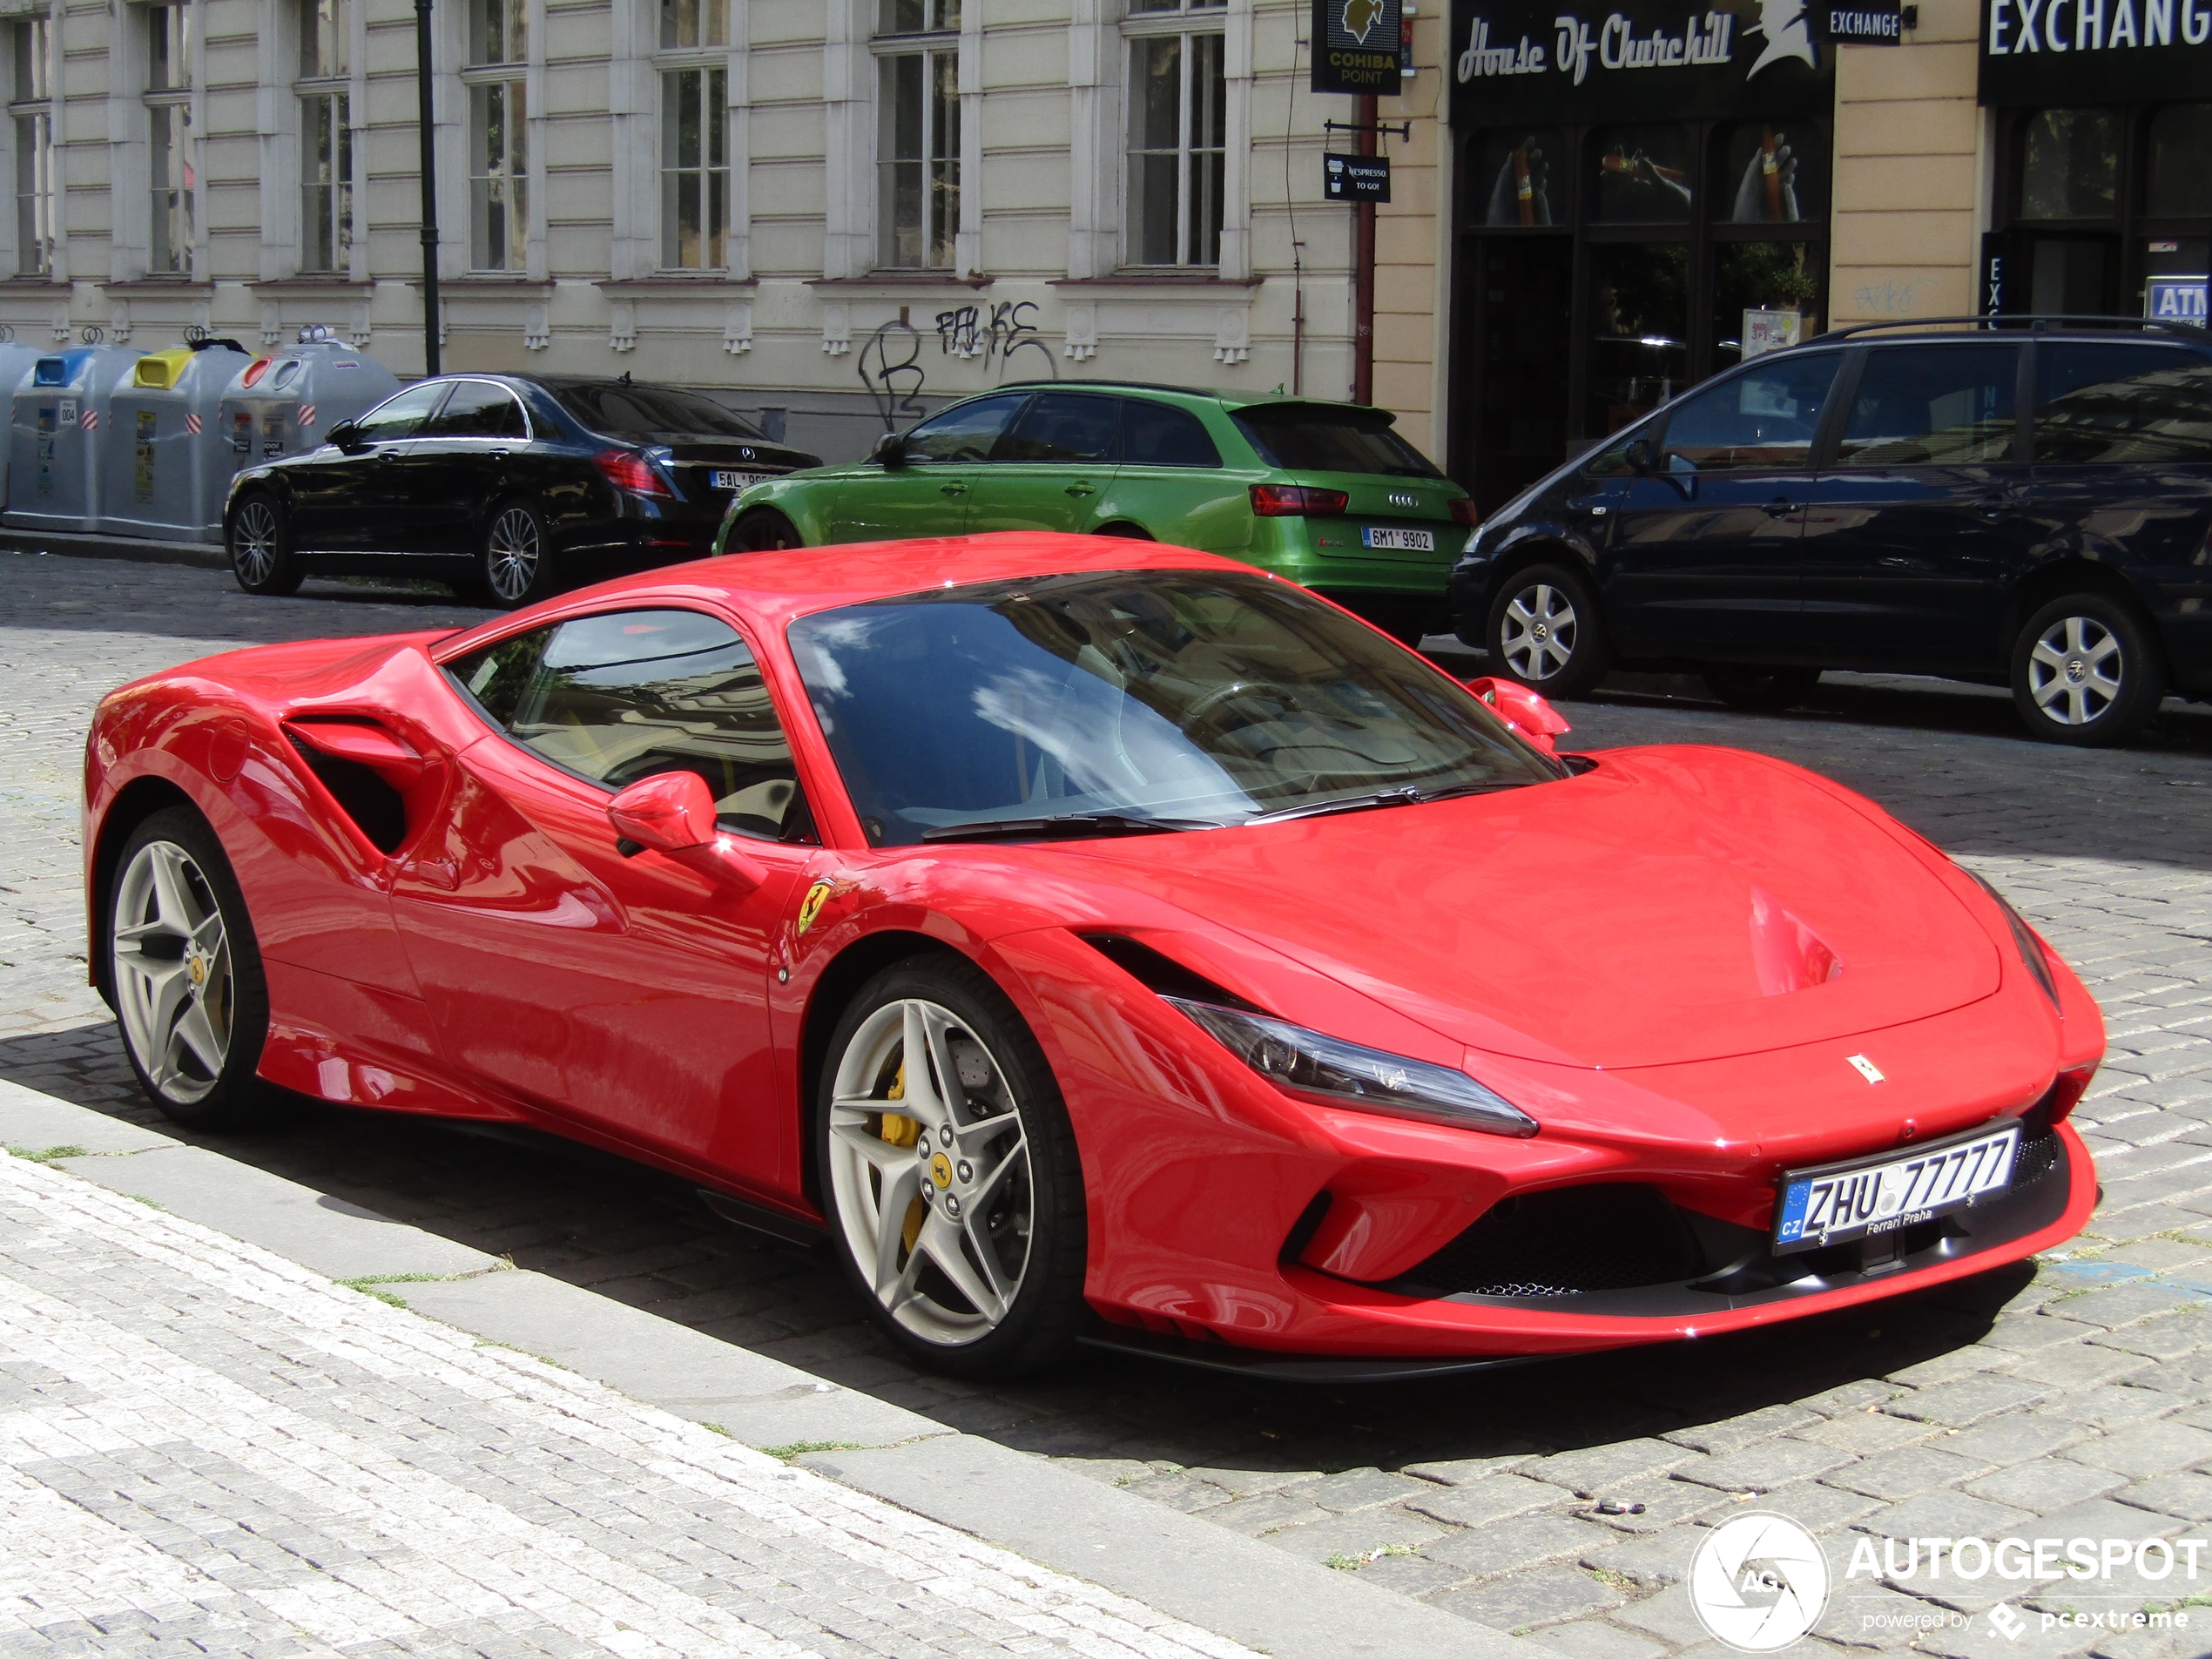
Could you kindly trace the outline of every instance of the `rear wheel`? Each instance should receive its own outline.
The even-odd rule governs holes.
[[[492,604],[503,609],[514,609],[550,597],[556,590],[553,557],[542,518],[534,508],[523,501],[509,501],[496,508],[486,530],[478,573],[481,592]]]
[[[1595,686],[1609,667],[1609,655],[1595,593],[1581,575],[1561,564],[1545,563],[1529,567],[1508,577],[1492,603],[1486,633],[1491,672],[1554,698],[1579,697]]]
[[[816,1150],[837,1251],[880,1329],[907,1354],[939,1370],[972,1378],[1003,1378],[1035,1371],[1067,1358],[1084,1315],[1085,1211],[1082,1179],[1071,1128],[1047,1060],[1021,1016],[984,973],[963,959],[934,955],[898,964],[870,981],[838,1022],[826,1058],[816,1114]]]
[[[268,1005],[261,959],[244,901],[220,844],[203,818],[191,807],[179,806],[154,814],[137,827],[124,846],[108,895],[107,977],[131,1063],[144,1089],[163,1113],[182,1124],[211,1130],[242,1127],[260,1119],[271,1099],[254,1075],[267,1031]]]
[[[2163,665],[2150,630],[2130,607],[2102,594],[2076,593],[2052,601],[2031,617],[2014,645],[2011,684],[2017,710],[2033,734],[2044,739],[2083,746],[2103,746],[2121,743],[2135,732],[2155,709],[2163,691]]]
[[[1797,667],[1764,668],[1734,664],[1712,664],[1704,669],[1703,677],[1715,698],[1730,707],[1748,711],[1774,712],[1798,706],[1810,698],[1820,681],[1822,671],[1817,668]]]
[[[786,515],[772,508],[756,508],[746,512],[733,524],[724,543],[724,552],[770,551],[799,548],[804,544],[796,528]]]
[[[232,514],[226,535],[234,578],[244,591],[259,596],[283,597],[296,592],[303,578],[292,556],[287,521],[281,503],[264,489],[246,496]]]

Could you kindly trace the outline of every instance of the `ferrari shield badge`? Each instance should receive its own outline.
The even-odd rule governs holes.
[[[808,931],[833,890],[833,885],[829,880],[818,880],[810,886],[802,900],[796,921],[796,932],[802,935]]]
[[[1863,1053],[1848,1056],[1848,1062],[1871,1084],[1878,1084],[1885,1081],[1885,1074]]]

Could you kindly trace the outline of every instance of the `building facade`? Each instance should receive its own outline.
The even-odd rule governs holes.
[[[432,17],[442,367],[618,374],[713,388],[830,456],[859,454],[887,424],[1005,378],[1107,376],[1346,396],[1355,372],[1352,210],[1321,200],[1321,156],[1355,103],[1308,91],[1306,0],[435,0]],[[415,12],[408,0],[0,0],[17,212],[0,227],[0,318],[21,341],[169,345],[191,327],[265,347],[323,323],[406,374],[423,366]],[[1433,174],[1446,19],[1419,18],[1428,68],[1383,106],[1425,116],[1383,229],[1380,381],[1422,445],[1439,442]]]

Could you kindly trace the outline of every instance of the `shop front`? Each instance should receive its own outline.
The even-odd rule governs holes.
[[[2208,269],[2212,271],[2212,6],[2201,0],[1983,0],[1978,97],[1992,114],[1993,196],[1983,258],[1982,309],[2019,313],[2144,315],[2203,324]]]
[[[1801,0],[1733,0],[1693,13],[1669,0],[1623,0],[1619,9],[1575,15],[1554,0],[1457,0],[1453,32],[1451,139],[1455,145],[1449,467],[1487,513],[1565,459],[1691,384],[1755,353],[1817,332],[1826,312],[1833,106],[1832,46],[1817,39]]]

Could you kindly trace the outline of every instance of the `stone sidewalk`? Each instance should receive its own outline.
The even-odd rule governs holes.
[[[1823,1534],[1838,1573],[1861,1538],[2081,1524],[2183,1537],[2212,1516],[2212,713],[2174,704],[2147,740],[2121,752],[2076,752],[2024,742],[2001,695],[1858,677],[1824,685],[1811,710],[1785,718],[1732,715],[1662,683],[1631,683],[1568,709],[1579,745],[1722,741],[1797,760],[1867,793],[2006,890],[2079,968],[2107,1013],[2113,1050],[2078,1119],[2097,1156],[2107,1197],[2088,1236],[2055,1258],[1871,1310],[1716,1341],[1401,1388],[1278,1388],[1102,1356],[1068,1376],[988,1389],[914,1372],[874,1339],[817,1258],[713,1225],[681,1190],[642,1171],[555,1149],[488,1141],[440,1125],[307,1106],[281,1130],[207,1143],[211,1150],[717,1339],[1097,1481],[1103,1498],[1132,1494],[1416,1603],[1520,1634],[1531,1659],[1652,1659],[1698,1646],[1679,1585],[1705,1527],[1750,1503],[1794,1515]],[[157,1123],[131,1087],[104,1010],[84,988],[73,841],[76,749],[91,700],[109,684],[226,643],[458,623],[474,617],[440,599],[359,594],[255,603],[209,574],[0,558],[0,659],[17,672],[0,706],[13,760],[0,785],[0,879],[15,927],[0,944],[0,1072],[129,1122]],[[2036,1615],[2068,1605],[1991,1581],[1985,1594],[1920,1577],[1876,1593],[1860,1581],[1809,1648],[2184,1659],[2212,1649],[2179,1634],[2032,1629],[2010,1643],[1986,1619],[2000,1588]],[[950,1487],[909,1451],[821,1454],[843,1480],[945,1516]],[[489,1291],[396,1286],[425,1307]],[[1897,1622],[1932,1609],[1967,1617],[1931,1630]],[[2182,1592],[2134,1584],[2138,1606]]]
[[[1244,1659],[1249,1650],[621,1395],[542,1359],[475,1339],[138,1201],[28,1160],[0,1157],[0,1654],[293,1655],[698,1656],[701,1659],[975,1659],[1066,1654],[1103,1659]]]

